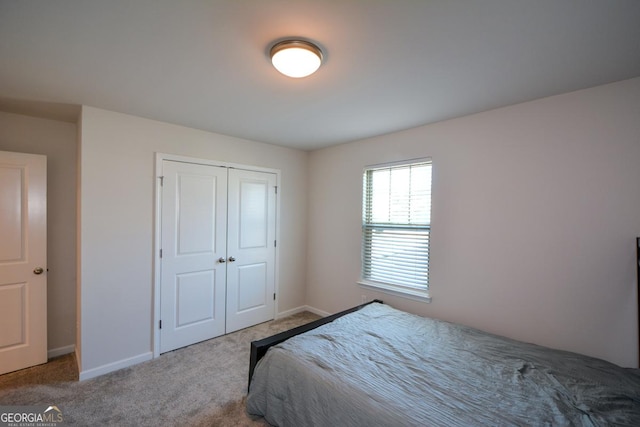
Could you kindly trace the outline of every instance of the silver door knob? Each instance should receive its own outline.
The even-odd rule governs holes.
[[[228,258],[229,263],[230,262],[233,262],[237,260],[235,258],[231,256],[231,257]]]
[[[225,258],[221,257],[217,260],[219,263],[224,263],[226,262]]]
[[[44,271],[45,270],[41,267],[38,267],[33,270],[34,274],[39,275],[43,273]]]

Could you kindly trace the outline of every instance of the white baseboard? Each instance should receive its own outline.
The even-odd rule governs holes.
[[[308,311],[323,317],[329,316],[331,313],[326,312],[307,305],[305,305],[293,309],[287,310],[276,315],[276,319],[278,319],[286,317],[303,312]]]
[[[276,313],[275,319],[280,319],[286,317],[306,311],[306,306],[301,306],[296,308],[284,311],[277,314]]]
[[[49,349],[47,355],[48,359],[51,359],[60,356],[75,352],[75,345],[71,345],[65,346],[54,349]]]
[[[121,369],[151,360],[153,357],[153,352],[148,352],[136,356],[90,369],[80,372],[79,376],[79,380],[82,381],[97,377]]]
[[[309,306],[305,306],[305,310],[318,315],[322,317],[326,317],[332,314],[322,310]]]

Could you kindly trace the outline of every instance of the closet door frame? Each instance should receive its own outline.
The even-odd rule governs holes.
[[[160,329],[159,325],[161,313],[160,284],[161,278],[161,262],[160,253],[162,240],[161,235],[162,189],[161,181],[162,177],[162,167],[163,161],[174,161],[254,171],[272,173],[276,175],[276,186],[280,189],[281,175],[281,170],[251,165],[223,162],[214,160],[157,152],[155,158],[154,185],[154,208],[153,221],[154,229],[153,252],[153,309],[151,323],[151,331],[153,346],[153,358],[160,357]],[[279,273],[280,245],[276,245],[275,250],[275,293],[279,296]],[[280,240],[280,197],[276,197],[276,241]],[[274,308],[274,319],[277,315],[279,298],[276,298]]]

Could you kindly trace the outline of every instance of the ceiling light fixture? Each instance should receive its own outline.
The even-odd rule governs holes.
[[[301,40],[285,40],[274,44],[270,51],[270,56],[274,67],[281,73],[287,76],[295,78],[305,77],[314,73],[320,67],[323,58],[323,54],[320,48],[316,45],[310,42]]]

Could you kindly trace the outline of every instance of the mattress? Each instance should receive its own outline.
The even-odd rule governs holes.
[[[405,313],[383,304],[374,303],[318,328],[292,338],[270,349],[256,366],[247,400],[247,413],[263,417],[270,424],[280,426],[442,426],[562,425],[591,426],[617,425],[640,426],[640,370],[624,368],[599,359],[512,340],[464,326]]]

